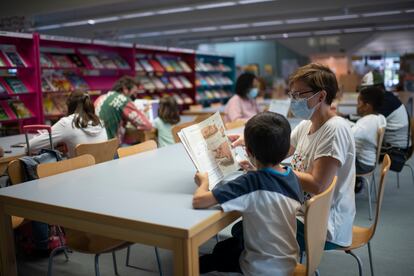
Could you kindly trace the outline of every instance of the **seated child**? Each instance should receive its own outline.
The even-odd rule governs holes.
[[[287,120],[281,115],[270,112],[264,112],[256,115],[247,122],[244,132],[246,150],[250,160],[257,170],[249,172],[223,185],[215,187],[212,191],[208,190],[208,177],[207,173],[198,172],[194,178],[198,187],[193,198],[193,208],[206,208],[219,203],[224,212],[237,211],[241,212],[243,217],[243,225],[242,234],[233,237],[216,244],[212,254],[203,255],[200,259],[200,272],[205,273],[210,271],[233,272],[241,272],[245,275],[291,275],[295,267],[299,248],[296,239],[296,214],[303,201],[303,193],[295,175],[289,167],[283,167],[279,164],[287,155],[290,145],[290,126]]]
[[[352,128],[355,140],[356,156],[355,167],[356,165],[356,174],[362,174],[367,173],[375,169],[377,147],[382,145],[377,145],[377,132],[380,127],[386,127],[386,120],[384,116],[378,113],[378,111],[383,101],[383,92],[379,89],[375,87],[369,87],[361,90],[358,97],[357,110],[358,115],[361,117]],[[357,193],[362,188],[362,184],[360,180],[357,180],[355,189]]]
[[[154,121],[154,126],[157,130],[158,136],[158,147],[162,147],[173,144],[175,143],[172,132],[172,126],[178,123],[180,120],[178,105],[173,97],[167,96],[169,97],[164,97],[160,100],[158,112],[158,117]]]

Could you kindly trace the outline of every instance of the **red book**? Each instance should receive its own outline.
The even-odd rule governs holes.
[[[149,62],[152,66],[153,67],[155,72],[162,72],[166,71],[164,69],[159,62],[153,59],[150,59]]]

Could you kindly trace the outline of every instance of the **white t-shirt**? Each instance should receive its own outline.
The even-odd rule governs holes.
[[[66,117],[63,117],[57,122],[52,126],[52,141],[54,145],[61,143],[65,143],[68,149],[68,157],[72,157],[75,156],[75,148],[78,144],[102,142],[107,140],[107,135],[104,127],[100,125],[94,126],[90,125],[86,128],[80,129],[73,126],[72,123],[74,118],[73,114]],[[49,136],[50,135],[46,132],[32,138],[29,142],[30,146],[30,150],[33,152],[39,150],[43,148],[50,148]]]
[[[377,133],[379,128],[386,126],[386,120],[384,116],[380,114],[371,114],[365,116],[358,120],[354,126],[352,127],[352,131],[355,139],[356,159],[365,165],[370,166],[375,166],[376,161],[377,143]]]
[[[340,162],[340,167],[337,172],[337,181],[333,196],[328,223],[327,241],[334,243],[341,246],[349,246],[352,241],[352,228],[355,215],[355,194],[354,190],[355,182],[355,147],[354,138],[350,127],[346,120],[338,116],[335,116],[327,121],[314,133],[309,135],[310,128],[312,123],[308,120],[303,121],[292,131],[291,138],[291,145],[296,149],[291,162],[293,169],[303,172],[311,172],[313,161],[321,157],[332,157]],[[302,211],[298,218],[303,221]],[[311,194],[307,194],[305,199],[310,198]]]

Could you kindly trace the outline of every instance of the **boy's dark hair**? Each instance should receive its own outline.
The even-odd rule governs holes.
[[[169,96],[161,98],[161,99],[159,104],[158,115],[164,122],[172,125],[177,124],[180,120],[179,109],[177,103],[173,97]]]
[[[290,136],[291,130],[290,125],[286,118],[279,114],[271,112],[262,112],[251,118],[247,123],[244,130],[245,144],[247,148],[253,156],[256,159],[263,165],[274,165],[278,164],[285,159],[290,147]]]
[[[378,112],[383,103],[384,97],[384,91],[380,88],[376,86],[369,86],[371,87],[366,87],[362,89],[359,93],[360,93],[360,97],[362,101],[362,102],[370,104],[375,112]]]
[[[139,86],[139,82],[137,80],[130,76],[124,76],[122,77],[116,81],[116,82],[113,86],[112,90],[121,93],[123,93],[123,88],[130,90],[135,86]]]
[[[72,126],[80,129],[82,128],[86,128],[90,123],[94,126],[101,124],[100,120],[95,113],[94,106],[87,92],[79,91],[73,91],[69,96],[66,102],[68,109],[67,116],[74,114],[74,118],[72,122]]]
[[[325,102],[326,104],[330,105],[335,97],[337,92],[339,89],[336,77],[334,73],[327,67],[323,65],[315,63],[311,63],[297,69],[289,78],[289,87],[291,87],[294,82],[300,81],[304,83],[312,89],[314,93],[316,93],[322,90],[326,91],[327,94]]]
[[[237,79],[235,89],[236,94],[243,98],[247,98],[247,95],[252,87],[253,87],[253,83],[256,78],[256,77],[254,74],[246,72],[246,73],[241,74]]]

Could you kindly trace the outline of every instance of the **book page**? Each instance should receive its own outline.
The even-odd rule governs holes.
[[[201,172],[207,172],[209,176],[209,190],[213,189],[215,185],[219,182],[226,176],[233,172],[237,171],[239,167],[229,141],[225,132],[225,128],[219,113],[218,112],[207,119],[197,124],[191,126],[182,130],[180,137],[186,149],[197,168]]]
[[[269,111],[283,115],[285,117],[287,117],[290,106],[290,101],[292,101],[288,98],[289,99],[275,99],[271,100],[269,108]]]

